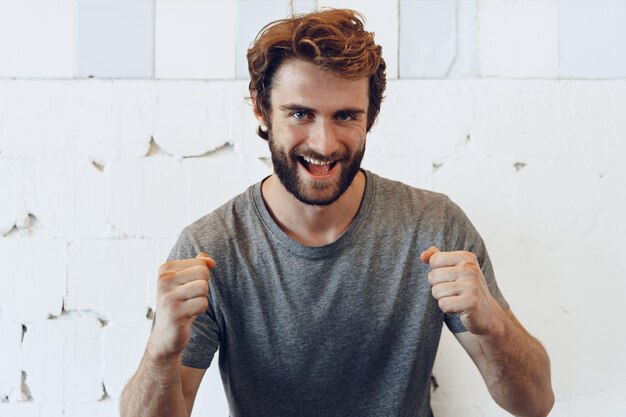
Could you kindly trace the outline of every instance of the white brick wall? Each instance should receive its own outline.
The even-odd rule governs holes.
[[[31,78],[60,78],[71,77],[73,72],[74,42],[74,0],[27,0],[21,1],[1,0],[0,5],[0,70],[0,77]]]
[[[144,350],[154,306],[156,270],[168,254],[181,228],[269,174],[267,144],[255,135],[256,124],[247,97],[245,51],[259,27],[269,20],[322,5],[361,9],[384,48],[390,80],[379,121],[369,136],[364,166],[382,175],[446,193],[463,207],[487,242],[502,291],[522,322],[543,342],[551,355],[557,402],[552,417],[620,416],[626,406],[625,333],[618,327],[626,286],[621,259],[626,233],[626,49],[625,2],[612,0],[393,0],[384,2],[343,0],[233,0],[218,2],[206,0],[121,2],[0,0],[0,347],[0,417],[118,416],[119,395]],[[433,394],[433,409],[438,417],[505,416],[491,400],[477,370],[451,335],[444,333],[434,373],[440,386]],[[200,390],[194,415],[228,415],[217,367],[212,366]],[[108,19],[121,25],[117,34],[107,25],[87,25],[97,8],[106,8]],[[127,24],[131,16],[140,16],[136,26]]]
[[[478,21],[479,47],[482,73],[487,76],[497,76],[527,78],[555,77],[558,75],[559,49],[558,29],[559,25],[558,0],[482,0],[480,3]]]
[[[235,2],[231,0],[223,1],[179,0],[157,0],[156,4],[155,61],[155,76],[159,78],[180,79],[231,79],[235,77]]]
[[[104,394],[102,383],[101,342],[102,325],[97,319],[89,317],[81,317],[81,314],[73,314],[57,319],[43,321],[30,325],[24,337],[22,352],[22,361],[23,383],[27,388],[33,401],[48,402],[95,402],[102,398]]]

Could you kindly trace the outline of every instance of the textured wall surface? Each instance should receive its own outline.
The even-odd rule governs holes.
[[[165,259],[180,229],[270,173],[267,144],[257,137],[247,94],[245,51],[259,28],[268,21],[315,7],[351,7],[362,11],[383,48],[391,79],[379,122],[369,136],[364,166],[382,175],[447,194],[464,208],[488,243],[501,289],[521,321],[542,341],[551,355],[556,402],[553,417],[622,416],[626,407],[626,335],[620,325],[626,290],[623,255],[626,243],[626,0],[312,0],[308,1],[266,0],[0,0],[0,417],[116,417],[120,393],[143,353],[153,315],[157,266]],[[438,417],[506,416],[492,401],[474,365],[446,329],[434,372],[438,385],[433,395],[433,409]],[[209,370],[197,399],[194,417],[228,415],[216,365]]]

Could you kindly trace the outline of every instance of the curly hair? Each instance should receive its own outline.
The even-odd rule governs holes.
[[[247,52],[248,68],[250,76],[249,91],[254,100],[255,111],[260,114],[269,126],[270,121],[271,105],[270,99],[273,78],[278,68],[286,59],[294,58],[310,62],[334,73],[343,78],[354,80],[369,76],[369,102],[367,118],[367,132],[372,127],[379,112],[386,84],[385,63],[381,54],[382,48],[374,42],[374,33],[366,31],[364,27],[364,18],[356,11],[344,9],[328,9],[279,20],[270,23],[260,30],[252,46]],[[258,127],[257,134],[264,139],[268,140],[269,132]]]

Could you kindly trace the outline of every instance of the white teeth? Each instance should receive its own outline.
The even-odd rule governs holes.
[[[309,163],[316,165],[328,165],[332,163],[328,161],[325,161],[327,162],[317,160],[307,157],[303,157],[304,160]]]

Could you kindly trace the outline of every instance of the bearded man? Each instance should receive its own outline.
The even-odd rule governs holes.
[[[517,416],[546,416],[553,403],[548,356],[537,340],[530,336],[516,319],[499,290],[484,243],[463,212],[445,196],[385,179],[360,168],[368,133],[378,115],[385,87],[385,64],[372,33],[365,31],[360,15],[348,10],[327,10],[273,22],[262,30],[248,52],[251,98],[259,127],[257,133],[269,143],[275,173],[183,230],[167,262],[160,267],[155,322],[140,367],[126,387],[121,400],[122,416],[189,416],[203,376],[218,348],[220,370],[232,416],[430,416],[430,378],[443,324],[452,331],[478,367],[496,403]]]

